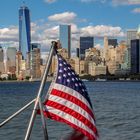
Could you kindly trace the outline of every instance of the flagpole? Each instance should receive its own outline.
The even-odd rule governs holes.
[[[46,124],[46,122],[44,116],[42,103],[40,98],[39,100],[39,105],[41,117],[42,121],[42,125],[44,133],[44,139],[47,140],[48,140],[48,134]]]
[[[29,140],[30,136],[33,126],[35,119],[36,114],[39,101],[40,98],[45,84],[49,70],[51,63],[52,58],[54,53],[54,49],[56,48],[57,44],[54,40],[52,43],[52,44],[49,57],[47,62],[46,65],[44,73],[42,79],[41,83],[37,96],[35,103],[34,108],[32,112],[32,113],[29,124],[27,130],[25,137],[25,139],[23,140]]]
[[[0,124],[0,128],[1,127],[3,126],[11,120],[18,115],[32,104],[35,100],[34,98],[32,101],[31,101],[19,110],[9,117],[4,121]]]

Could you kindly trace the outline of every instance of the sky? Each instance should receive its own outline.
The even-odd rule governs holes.
[[[72,50],[79,46],[79,36],[93,36],[99,39],[105,36],[113,37],[114,38],[125,39],[127,29],[137,29],[140,23],[140,0],[24,0],[26,6],[30,9],[31,21],[31,27],[32,29],[31,34],[32,42],[41,43],[42,48],[42,52],[49,50],[50,46],[52,40],[58,40],[59,36],[59,24],[70,24],[72,32]],[[14,46],[18,48],[18,12],[19,8],[23,5],[23,0],[0,0],[1,4],[0,5],[0,44],[5,47]]]

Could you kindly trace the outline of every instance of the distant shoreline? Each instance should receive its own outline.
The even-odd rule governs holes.
[[[140,82],[140,80],[108,80],[104,81],[103,79],[103,81],[101,80],[97,81],[99,80],[84,80],[84,79],[81,81],[86,82]],[[22,80],[24,81],[12,80],[3,80],[5,81],[0,81],[0,83],[22,83],[27,82],[31,83],[36,82],[42,82],[40,81],[31,81],[25,80],[27,81]],[[50,81],[45,81],[48,82],[52,82]]]

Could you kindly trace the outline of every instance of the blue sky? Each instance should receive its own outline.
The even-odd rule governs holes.
[[[72,24],[72,47],[75,48],[78,46],[78,42],[79,36],[97,36],[101,37],[105,35],[110,37],[121,38],[125,39],[125,34],[127,29],[138,28],[140,16],[140,0],[24,0],[26,4],[30,10],[31,14],[32,28],[32,41],[41,43],[44,49],[49,46],[51,40],[58,39],[59,35],[59,24]],[[22,0],[1,0],[0,9],[1,9],[0,16],[0,44],[7,46],[18,46],[18,9],[23,4]]]

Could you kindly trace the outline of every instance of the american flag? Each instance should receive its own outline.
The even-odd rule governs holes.
[[[95,124],[95,120],[94,116],[90,99],[88,95],[87,90],[84,84],[80,79],[79,77],[68,63],[63,58],[60,54],[57,54],[57,68],[55,80],[52,83],[50,87],[48,96],[45,102],[44,101],[45,109],[45,113],[44,111],[45,116],[57,121],[62,122],[67,124],[83,135],[88,140],[97,140],[98,136],[97,128],[96,128]]]

